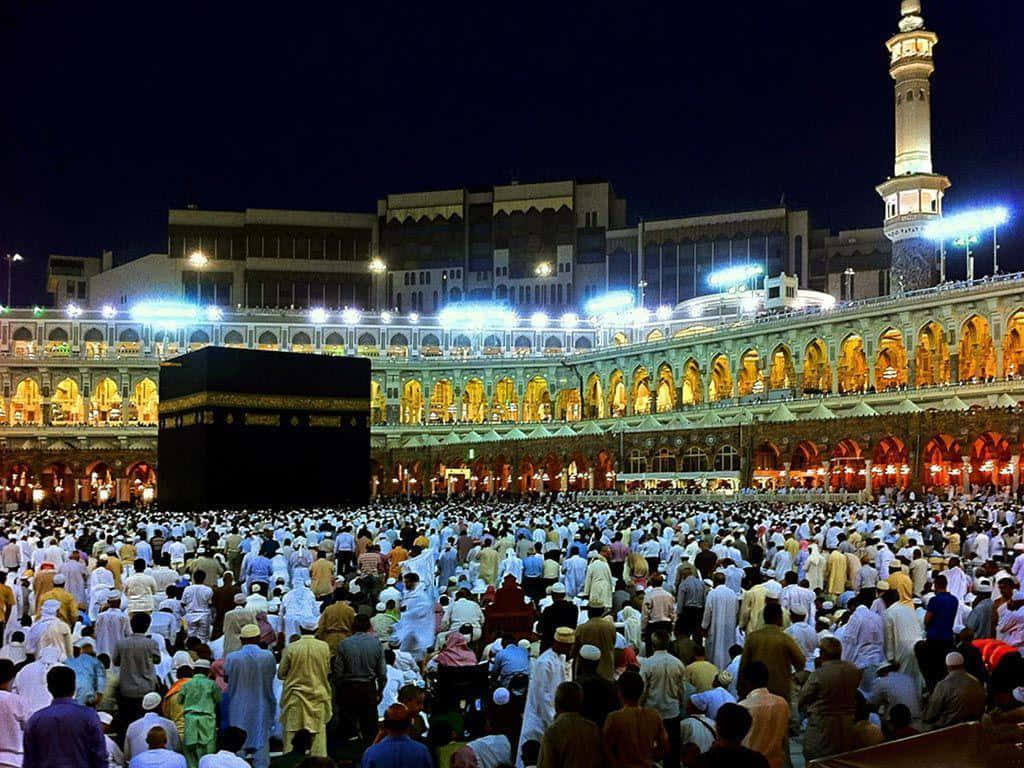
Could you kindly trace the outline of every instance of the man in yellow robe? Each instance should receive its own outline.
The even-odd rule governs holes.
[[[306,619],[300,625],[301,637],[285,647],[278,670],[278,676],[284,683],[280,706],[284,738],[284,754],[292,750],[292,740],[297,730],[306,730],[314,734],[311,755],[315,757],[326,757],[326,726],[332,715],[332,698],[329,680],[331,652],[327,644],[313,636],[317,626],[316,620]]]

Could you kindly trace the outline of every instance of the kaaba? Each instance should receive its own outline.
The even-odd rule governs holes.
[[[158,466],[160,506],[172,510],[196,510],[216,508],[272,508],[322,506],[365,502],[369,494],[370,431],[369,427],[370,361],[362,358],[239,349],[209,346],[162,363],[159,384]]]

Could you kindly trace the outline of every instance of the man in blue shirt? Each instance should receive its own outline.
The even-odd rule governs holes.
[[[927,663],[922,666],[930,690],[945,674],[945,656],[954,645],[954,634],[953,627],[959,608],[959,599],[948,592],[947,576],[938,573],[933,580],[934,595],[928,602],[924,619],[926,633]]]
[[[523,559],[523,584],[526,595],[537,602],[544,596],[542,547],[542,543],[534,543],[533,548],[534,552]]]
[[[47,688],[54,700],[50,705],[38,711],[29,719],[25,729],[23,768],[60,768],[64,766],[79,768],[107,768],[108,760],[106,745],[101,723],[95,710],[80,705],[73,699],[76,689],[75,672],[67,666],[54,666],[47,672]]]
[[[408,736],[408,732],[411,722],[411,712],[404,704],[395,704],[388,707],[385,713],[383,729],[386,734],[385,738],[365,751],[361,763],[362,768],[433,768],[433,762],[428,749]]]
[[[76,687],[75,698],[78,703],[84,705],[98,705],[106,686],[106,673],[103,664],[96,658],[94,650],[94,641],[92,637],[83,637],[75,643],[74,658],[67,659],[65,664],[74,670],[76,677]]]
[[[518,646],[512,634],[504,634],[502,638],[503,649],[497,653],[491,663],[491,673],[492,679],[496,680],[500,687],[508,687],[513,677],[518,674],[529,675],[530,667],[530,657],[528,651]]]

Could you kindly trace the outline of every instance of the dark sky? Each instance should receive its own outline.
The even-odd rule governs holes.
[[[0,71],[4,72],[0,138],[0,253],[18,250],[28,258],[14,284],[19,296],[41,298],[44,257],[53,251],[88,256],[110,247],[123,259],[166,248],[166,209],[194,202],[205,208],[269,207],[373,211],[377,197],[394,192],[576,177],[608,177],[629,203],[629,220],[776,205],[784,192],[787,204],[809,207],[815,224],[832,228],[880,225],[882,209],[873,187],[892,172],[892,89],[883,42],[897,28],[899,0],[734,2],[442,3],[341,2],[307,13],[300,3],[95,3],[13,0],[0,4]],[[995,200],[1009,204],[1019,218],[1007,233],[1001,259],[1008,266],[1023,266],[1024,219],[1024,70],[1018,63],[1024,4],[1002,0],[924,0],[927,25],[941,35],[933,93],[934,165],[953,180],[946,211]]]

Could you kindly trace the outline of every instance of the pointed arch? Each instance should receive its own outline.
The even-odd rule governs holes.
[[[700,367],[695,358],[689,358],[684,365],[680,388],[680,401],[682,406],[699,405],[703,402],[704,393]]]
[[[667,362],[663,362],[658,368],[656,396],[656,413],[662,413],[674,410],[677,405],[677,396],[673,371],[671,367]]]
[[[148,378],[143,378],[134,387],[129,408],[129,420],[133,420],[141,425],[155,425],[158,421],[158,389],[156,383]]]
[[[876,390],[881,391],[888,389],[898,389],[906,387],[908,383],[908,360],[902,332],[895,328],[890,327],[881,334],[878,341],[878,349],[875,366],[875,374]]]
[[[863,339],[858,333],[851,333],[841,342],[839,359],[837,367],[837,376],[840,393],[864,392],[868,386],[868,371]]]
[[[948,434],[939,434],[931,438],[925,446],[921,454],[922,468],[922,483],[926,486],[932,486],[945,487],[956,484],[961,479],[963,450],[956,438]]]
[[[617,417],[625,415],[627,408],[627,396],[623,374],[621,370],[615,369],[610,376],[608,392],[609,402],[608,412],[610,416]]]
[[[765,387],[764,378],[761,371],[761,357],[759,351],[754,348],[749,348],[741,355],[740,362],[738,385],[738,396],[759,395],[764,393]]]
[[[987,381],[994,377],[996,372],[996,357],[989,322],[986,318],[976,314],[965,320],[961,327],[958,365],[960,382]]]
[[[802,383],[802,391],[807,394],[817,394],[832,392],[832,376],[827,347],[823,339],[815,338],[805,347]]]
[[[97,382],[92,393],[89,420],[91,424],[97,425],[116,424],[122,422],[122,399],[121,394],[115,382],[110,377],[106,377]]]
[[[585,387],[584,418],[591,419],[598,419],[605,418],[606,412],[606,403],[604,398],[602,382],[600,376],[595,372],[588,377]]]
[[[919,330],[915,358],[915,386],[919,387],[943,385],[950,383],[950,357],[944,331],[941,325],[934,320],[928,322]]]
[[[70,377],[62,380],[55,387],[52,399],[51,420],[53,424],[67,425],[82,424],[85,420],[85,410],[84,401],[77,382]]]
[[[572,422],[579,421],[581,417],[581,403],[579,390],[574,388],[566,388],[559,391],[556,396],[554,406],[554,421]]]
[[[546,378],[539,376],[535,376],[529,380],[524,392],[522,410],[522,421],[526,423],[550,421],[552,416],[552,402]]]
[[[872,453],[872,466],[871,470],[874,484],[887,487],[904,488],[908,487],[910,479],[910,468],[908,462],[908,452],[904,441],[898,437],[890,435],[880,440],[876,445]]]
[[[633,414],[645,414],[650,413],[651,407],[651,388],[650,373],[644,365],[640,365],[635,368],[633,373],[632,396]]]
[[[518,420],[518,397],[515,380],[507,376],[501,378],[495,383],[494,396],[492,402],[492,420],[500,422],[514,422]]]
[[[454,420],[454,389],[450,379],[440,379],[434,383],[429,402],[429,411],[428,418],[430,422],[449,423]]]
[[[424,416],[424,395],[422,385],[417,379],[411,379],[405,382],[400,405],[401,415],[401,423],[406,424],[422,424]]]
[[[663,340],[665,338],[664,334],[661,329],[655,328],[647,335],[646,340],[648,342],[654,342]]]
[[[1003,339],[1003,376],[1010,378],[1018,378],[1024,375],[1024,309],[1017,309],[1008,319]]]
[[[768,379],[768,389],[773,390],[795,390],[797,380],[791,352],[788,346],[780,343],[775,348],[772,353]]]
[[[461,420],[473,423],[481,423],[485,421],[487,407],[484,384],[480,378],[473,378],[466,382],[461,404]]]
[[[732,376],[728,359],[724,354],[718,354],[713,358],[710,368],[710,375],[708,387],[708,402],[714,402],[730,398],[733,394],[733,387]]]

